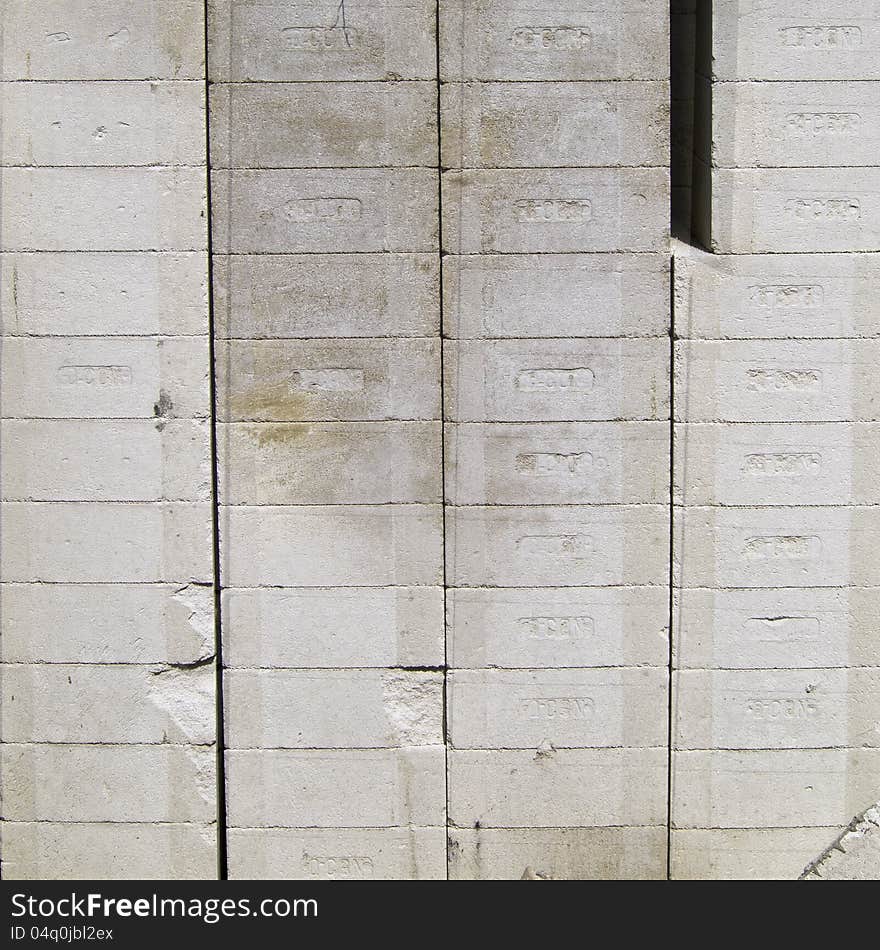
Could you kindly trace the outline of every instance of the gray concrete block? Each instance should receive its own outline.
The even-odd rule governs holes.
[[[206,746],[159,745],[120,745],[20,744],[4,743],[0,750],[3,767],[3,808],[6,821],[77,822],[214,822],[216,815],[215,750]]]
[[[666,877],[666,831],[662,828],[639,828],[477,829],[453,828],[449,831],[450,880],[658,880]]]
[[[880,809],[875,805],[863,814],[854,819],[846,830],[826,851],[818,860],[813,861],[802,876],[803,880],[876,880],[880,863]]]
[[[217,367],[220,418],[227,421],[290,422],[307,421],[373,421],[393,419],[440,419],[440,349],[439,340],[334,340],[238,341],[218,346]]]
[[[204,126],[206,121],[203,82],[28,82],[3,84],[0,99],[5,119],[2,134],[3,158],[6,165],[97,166],[188,165],[206,165]]]
[[[287,827],[292,828],[347,828],[445,825],[444,774],[444,751],[442,747],[377,750],[233,750],[227,753],[227,776],[229,791],[229,824],[231,828]]]
[[[696,232],[702,244],[719,253],[777,253],[867,251],[880,251],[880,168],[710,169],[695,159],[695,179],[702,179],[695,220],[699,223]]]
[[[444,653],[443,589],[439,587],[382,587],[378,588],[237,589],[223,591],[224,657],[227,667],[331,667],[338,668],[411,666],[415,667],[442,666]]]
[[[6,664],[0,668],[4,741],[12,743],[44,742],[53,743],[182,743],[202,745],[214,743],[216,734],[215,675],[212,664],[190,669],[123,665]]]
[[[2,79],[64,80],[83,79],[198,79],[204,77],[204,5],[198,0],[156,0],[148,5],[138,0],[48,0],[10,0],[2,10],[3,44]]]
[[[804,589],[766,590],[678,590],[673,614],[676,633],[673,639],[677,667],[732,668],[804,668],[872,666],[876,663],[875,631],[880,620],[880,592],[876,588]]]
[[[440,69],[443,82],[462,80],[540,80],[667,79],[669,72],[668,30],[668,5],[654,0],[647,2],[598,0],[574,9],[562,2],[544,3],[537,10],[531,0],[481,0],[475,4],[456,0],[440,0]]]
[[[386,83],[356,82],[288,84],[259,82],[213,85],[211,95],[211,158],[213,167],[275,168],[437,166],[437,84],[426,82]]]
[[[505,668],[566,668],[638,665],[661,665],[668,660],[668,632],[663,618],[667,605],[667,593],[661,588],[576,588],[491,589],[449,589],[447,595],[447,640],[450,666],[464,668],[496,667]]]
[[[571,423],[523,424],[447,424],[445,431],[446,500],[454,505],[663,503],[669,496],[669,431],[666,423]]]
[[[531,586],[597,586],[643,584],[665,584],[668,573],[668,509],[658,505],[620,506],[449,507],[446,511],[446,562],[450,586],[526,587]]]
[[[125,337],[55,339],[6,338],[3,343],[0,379],[3,413],[5,417],[61,419],[94,418],[128,418],[151,419],[160,427],[172,418],[202,418],[209,414],[208,374],[209,370],[208,344],[205,338],[148,339]]]
[[[0,234],[3,248],[8,251],[95,251],[204,250],[206,246],[206,176],[204,168],[6,168],[0,174],[4,200],[4,212]]]
[[[214,0],[209,9],[209,44],[212,52],[210,65],[212,81],[282,80],[291,82],[361,80],[434,79],[436,75],[436,4],[430,0],[346,0],[344,16],[338,0],[243,2],[239,0]]]
[[[295,507],[249,506],[226,507],[221,514],[224,585],[229,586],[329,586],[440,585],[442,576],[442,525],[440,505],[388,505],[384,506],[299,506]]]
[[[146,663],[191,664],[208,659],[215,652],[213,594],[210,585],[104,584],[21,584],[5,583],[0,590],[3,606],[0,622],[4,660],[9,663]]]
[[[447,83],[441,86],[442,160],[443,167],[466,168],[664,166],[669,154],[669,84],[662,82],[559,83],[555,82]]]
[[[457,749],[534,749],[549,742],[554,748],[665,747],[667,739],[668,696],[667,691],[668,670],[664,668],[619,668],[615,669],[543,670],[454,670],[449,672],[447,717],[450,746]]]
[[[701,157],[718,167],[777,167],[872,166],[877,164],[877,154],[880,147],[880,84],[873,82],[824,82],[714,83],[711,88],[712,111],[717,118],[704,126],[708,134],[700,146]]]
[[[837,828],[824,828],[699,829],[673,829],[671,841],[671,877],[676,880],[796,880],[806,865],[837,835]]]
[[[669,255],[542,254],[538,255],[473,255],[447,256],[443,262],[443,311],[445,335],[455,338],[663,336],[669,326]]]
[[[211,582],[211,514],[209,504],[163,503],[50,503],[4,502],[0,510],[2,529],[0,557],[3,567],[3,580],[9,582],[96,583]]]
[[[668,239],[669,174],[665,169],[602,168],[598,169],[498,170],[446,171],[442,177],[443,250],[450,254],[493,253],[549,253],[630,251],[641,252],[665,250]]]
[[[675,250],[675,306],[677,335],[684,337],[758,339],[767,338],[831,338],[868,337],[880,334],[880,327],[875,318],[875,304],[880,287],[880,254],[806,254],[717,255],[678,245]]]
[[[468,751],[451,750],[448,757],[450,822],[459,827],[544,828],[594,826],[648,826],[663,824],[666,818],[667,754],[665,749],[554,749],[548,745],[537,750]]]
[[[875,340],[787,340],[769,344],[758,341],[717,342],[691,340],[676,343],[675,377],[677,421],[698,422],[832,422],[873,421],[878,419],[878,385],[875,368],[880,357],[880,347]]]
[[[323,255],[215,255],[213,259],[215,313],[218,336],[234,338],[412,337],[439,335],[439,262],[436,254],[363,254]]]
[[[861,0],[804,0],[794,9],[784,0],[772,0],[744,5],[737,0],[717,0],[713,6],[711,57],[714,77],[723,80],[753,79],[762,80],[791,80],[880,79],[880,31],[874,3]]]
[[[808,670],[686,670],[676,672],[674,687],[675,717],[674,744],[678,749],[713,749],[875,748],[880,745],[880,719],[878,715],[880,692],[880,671],[873,669],[812,669]]]
[[[673,757],[673,826],[678,829],[805,827],[842,827],[856,813],[874,801],[880,772],[880,749],[798,749],[794,750],[700,751],[676,751]]]
[[[315,880],[446,880],[446,831],[441,827],[421,828],[411,827],[403,828],[329,828],[291,829],[287,828],[231,829],[229,835],[230,879],[247,880],[276,879]]]
[[[159,432],[154,422],[146,420],[42,420],[6,419],[0,426],[0,484],[3,501],[210,501],[211,493],[209,429],[207,421],[169,420]]]
[[[0,253],[0,303],[4,333],[8,335],[96,336],[115,335],[198,335],[207,333],[207,261],[204,253],[48,253]]]
[[[563,340],[468,341],[448,342],[444,349],[446,419],[458,422],[496,422],[599,420],[667,420],[669,412],[669,340]]]
[[[436,171],[425,169],[349,169],[341,170],[216,170],[212,176],[214,246],[218,251],[230,253],[436,252],[438,229]]]
[[[437,422],[372,422],[368,423],[244,423],[222,424],[219,431],[221,497],[226,504],[343,504],[432,503],[441,502],[441,424]]]
[[[880,568],[873,557],[880,529],[880,511],[875,507],[795,508],[767,508],[691,508],[676,512],[674,534],[676,584],[688,587],[720,587],[724,588],[877,586],[880,581]]]
[[[226,705],[226,744],[228,749],[344,749],[443,746],[443,674],[398,670],[239,670],[226,671],[224,694]]]
[[[880,427],[873,423],[786,423],[739,424],[735,425],[689,423],[677,425],[675,434],[676,502],[688,505],[872,505],[880,503]]]
[[[0,829],[4,855],[2,869],[5,880],[213,880],[216,876],[216,830],[211,824],[131,823],[7,822]]]

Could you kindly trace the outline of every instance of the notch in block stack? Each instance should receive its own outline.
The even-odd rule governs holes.
[[[211,123],[221,522],[230,878],[444,878],[446,865],[443,723],[443,632],[436,43],[433,0],[335,0],[328,2],[214,2],[210,24]]]
[[[667,689],[669,266],[668,243],[668,3],[662,2],[533,3],[520,0],[440,0],[440,36],[446,527],[450,877],[458,879],[663,877],[666,869]]]
[[[699,5],[694,231],[715,253],[691,249],[676,254],[675,608],[673,634],[676,655],[672,854],[673,877],[795,877],[832,842],[853,817],[875,802],[880,776],[880,674],[875,653],[880,578],[875,555],[880,533],[876,302],[880,281],[880,170],[877,166],[880,4],[869,2],[740,3],[719,0]]]

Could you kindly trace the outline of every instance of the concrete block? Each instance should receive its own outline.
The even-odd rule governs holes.
[[[545,828],[590,826],[643,826],[660,825],[666,821],[667,754],[665,749],[554,749],[549,745],[538,750],[449,751],[449,820],[458,827]]]
[[[668,703],[667,686],[668,670],[661,668],[542,670],[453,670],[448,675],[448,724],[451,747],[458,749],[535,749],[548,742],[555,748],[650,747],[666,746]]]
[[[183,743],[200,745],[214,743],[216,734],[214,672],[213,665],[186,668],[119,665],[6,664],[0,667],[5,742],[94,743]]]
[[[219,337],[255,338],[410,337],[439,335],[439,262],[436,254],[350,254],[328,255],[310,254],[306,255],[234,256],[215,255],[213,259],[215,313]]]
[[[877,336],[880,332],[875,316],[875,304],[880,287],[880,255],[865,254],[767,255],[717,255],[677,245],[675,252],[675,305],[677,334],[688,337],[758,339],[767,338],[838,338]]]
[[[661,665],[668,660],[668,632],[665,628],[664,613],[668,610],[667,593],[660,588],[595,588],[472,589],[449,589],[447,595],[447,639],[450,666],[464,668],[498,667],[505,668],[565,668],[637,665]]]
[[[332,340],[236,341],[217,347],[219,407],[220,419],[233,421],[294,422],[303,421],[374,421],[392,419],[440,419],[440,340],[348,340]]]
[[[4,660],[9,663],[161,663],[185,665],[207,660],[215,652],[213,593],[210,585],[76,584],[6,584],[0,590],[3,606],[0,622]]]
[[[795,80],[880,79],[880,25],[877,21],[876,3],[870,0],[804,0],[794,9],[784,0],[772,0],[744,5],[738,0],[716,0],[712,7],[712,73],[719,80]]]
[[[585,80],[608,79],[667,79],[669,72],[668,29],[668,4],[652,0],[647,3],[636,0],[597,0],[575,9],[562,2],[543,3],[536,9],[532,0],[481,0],[477,4],[458,0],[441,0],[439,7],[440,27],[440,71],[443,82],[466,80]]]
[[[597,586],[643,584],[666,584],[668,571],[668,509],[658,505],[617,506],[517,507],[449,507],[446,511],[446,553],[450,586]]]
[[[440,585],[442,576],[442,519],[439,505],[391,505],[373,506],[226,507],[221,516],[224,582],[226,586],[329,586]]]
[[[151,420],[42,420],[6,419],[0,426],[0,482],[3,500],[68,501],[211,501],[209,429],[207,421],[169,420],[160,432]]]
[[[218,452],[221,459],[221,496],[226,504],[343,504],[432,503],[441,502],[441,424],[437,422],[373,422],[365,423],[237,423],[221,425]]]
[[[187,824],[12,822],[6,821],[0,830],[4,856],[2,867],[4,880],[212,880],[216,878],[216,829],[210,824]]]
[[[675,745],[681,749],[711,749],[870,748],[880,746],[880,703],[880,671],[873,669],[813,669],[809,670],[686,670],[677,672],[674,691],[676,712]]]
[[[419,747],[443,745],[443,674],[401,670],[263,670],[230,670],[225,673],[226,741],[228,749],[334,749]]]
[[[215,753],[212,747],[169,745],[118,745],[20,744],[4,743],[0,751],[3,768],[3,808],[6,821],[77,822],[213,822],[216,817]]]
[[[499,421],[504,422],[656,419],[669,419],[669,347],[668,340],[565,340],[458,341],[445,344],[445,385],[446,419],[459,422]]]
[[[450,880],[658,880],[666,877],[666,830],[660,828],[466,829],[451,828],[449,834]]]
[[[206,165],[204,82],[28,82],[24,83],[4,83],[0,97],[5,119],[2,137],[4,164],[11,165],[91,166]]]
[[[438,237],[438,202],[437,171],[425,169],[370,169],[310,170],[288,169],[284,170],[217,170],[212,174],[214,202],[212,216],[214,247],[225,253],[436,252]]]
[[[421,82],[391,83],[354,82],[289,84],[260,82],[213,85],[210,99],[212,162],[213,167],[275,168],[437,166],[437,83]]]
[[[204,5],[198,0],[157,0],[149,4],[133,0],[10,0],[3,7],[3,79],[65,80],[84,79],[199,79],[204,77]]]
[[[152,419],[160,428],[173,418],[203,418],[209,414],[209,361],[207,340],[203,338],[148,339],[127,337],[54,339],[5,338],[3,346],[0,378],[3,413],[6,418],[105,419]]]
[[[209,11],[210,78],[215,81],[281,80],[290,82],[364,80],[434,79],[436,75],[436,4],[430,0],[346,0],[344,15],[338,0],[307,0],[295,3],[288,0],[243,3],[238,0],[214,0]]]
[[[794,750],[700,751],[677,751],[673,757],[673,823],[675,828],[710,828],[841,827],[856,813],[875,800],[880,770],[880,749],[798,749]]]
[[[439,587],[390,587],[382,588],[337,588],[224,590],[223,595],[224,659],[228,667],[331,667],[335,668],[412,666],[417,667],[442,666],[444,653],[443,590]]]
[[[292,828],[347,828],[445,825],[444,752],[443,747],[376,750],[234,750],[227,753],[227,777],[229,792],[229,824],[231,828],[287,827]]]
[[[115,335],[198,335],[207,333],[207,263],[205,253],[163,253],[50,253],[0,254],[0,303],[4,333],[8,335],[96,336]]]
[[[805,880],[876,880],[880,858],[880,809],[875,805],[860,816],[854,819],[846,829],[818,860],[813,861],[801,877]]]
[[[719,119],[704,126],[708,134],[700,148],[701,157],[718,167],[801,167],[872,166],[877,164],[877,154],[880,147],[880,85],[876,82],[824,82],[714,83],[711,88],[712,111]],[[701,79],[705,87],[710,80]]]
[[[276,879],[317,880],[446,880],[446,833],[444,828],[333,828],[291,829],[285,828],[231,829],[229,837],[230,879],[247,880]]]
[[[784,424],[770,423],[729,425],[689,423],[677,425],[675,435],[676,497],[677,503],[691,505],[839,505],[880,504],[880,427],[873,423],[790,423]]]
[[[211,513],[208,503],[32,503],[4,502],[0,510],[3,580],[8,582],[97,583],[210,582],[212,578],[211,557]]]
[[[836,837],[837,828],[824,828],[699,829],[673,829],[671,841],[671,878],[678,880],[796,880],[807,864]]]
[[[443,262],[444,333],[452,338],[663,336],[669,327],[669,255],[542,254],[538,255],[467,255],[446,257]]]
[[[713,341],[680,341],[676,344],[675,387],[682,397],[676,399],[676,420],[690,422],[830,422],[873,421],[879,418],[880,391],[875,369],[880,357],[880,345],[874,340],[787,340],[771,344],[758,341],[717,342]]]
[[[695,231],[702,244],[721,254],[868,251],[880,251],[880,168],[800,168],[768,169],[762,168],[710,169],[695,159],[695,181],[700,181],[699,198],[695,197]]]
[[[566,169],[541,170],[521,169],[446,171],[442,177],[443,250],[450,254],[495,253],[550,253],[630,251],[641,252],[665,250],[668,243],[669,174],[665,169],[626,168]]]
[[[873,557],[880,530],[880,512],[876,507],[853,507],[842,508],[692,508],[676,513],[674,535],[676,584],[688,587],[720,587],[724,588],[877,586],[880,581],[880,568]]]
[[[677,667],[760,668],[804,668],[872,666],[876,663],[875,631],[880,623],[880,591],[875,588],[807,588],[772,590],[677,590],[674,617],[676,633],[673,638]]]
[[[581,83],[529,82],[479,83],[447,83],[441,86],[442,164],[448,168],[492,168],[539,167],[664,166],[669,158],[669,88],[666,82],[637,82]]]
[[[621,423],[455,424],[445,426],[446,500],[454,505],[662,503],[669,495],[669,425],[659,422]]]
[[[11,251],[95,251],[204,250],[206,246],[206,174],[204,168],[7,168],[0,173],[4,198],[4,214],[0,233],[4,249]]]

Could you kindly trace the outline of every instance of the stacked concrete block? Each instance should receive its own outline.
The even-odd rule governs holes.
[[[201,3],[11,0],[3,5],[0,315],[2,333],[0,621],[2,625],[2,874],[8,878],[210,878],[216,874],[215,717],[207,258],[203,8]]]
[[[880,256],[871,254],[722,255],[682,248],[676,255],[676,375],[675,497],[676,598],[673,635],[676,650],[672,868],[675,877],[794,877],[835,839],[841,827],[876,799],[880,678],[876,660],[876,628],[880,597],[880,580],[873,555],[878,539],[876,365],[879,354],[873,310],[880,279]]]
[[[435,4],[426,0],[323,0],[319,2],[210,3],[209,52],[218,395],[229,872],[231,878],[356,879],[445,878],[445,805],[442,481]]]
[[[669,383],[668,130],[668,16],[666,3],[547,4],[440,0],[440,31],[446,538],[448,681],[449,876],[454,879],[661,877],[666,868]]]

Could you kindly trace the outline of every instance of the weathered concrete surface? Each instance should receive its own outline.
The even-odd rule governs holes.
[[[875,805],[853,820],[843,834],[818,858],[805,869],[802,880],[877,880],[880,875],[880,811]]]

